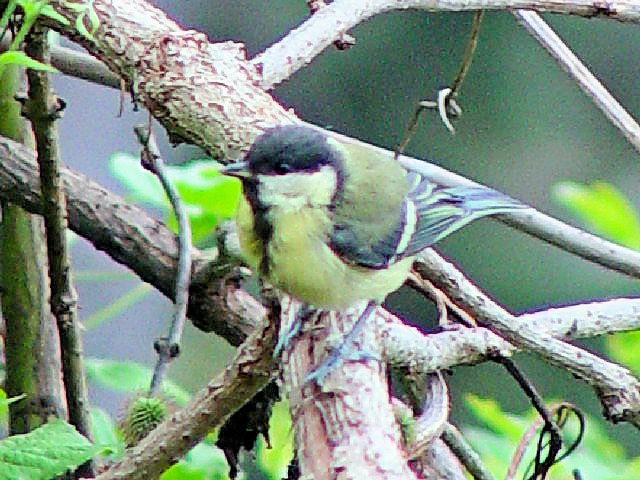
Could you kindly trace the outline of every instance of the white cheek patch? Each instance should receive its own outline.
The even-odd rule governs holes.
[[[335,170],[328,166],[323,166],[320,170],[313,172],[300,172],[281,175],[259,175],[258,179],[260,183],[259,192],[260,201],[267,206],[285,206],[292,209],[299,209],[306,206],[310,207],[325,206],[330,204],[334,195],[337,184],[337,176]]]

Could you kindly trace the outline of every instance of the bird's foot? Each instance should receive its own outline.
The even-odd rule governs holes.
[[[305,377],[304,386],[314,383],[321,387],[327,375],[334,371],[345,361],[356,361],[379,360],[376,355],[366,351],[356,349],[354,342],[362,330],[368,317],[374,312],[378,304],[374,302],[369,302],[366,307],[353,326],[336,349],[329,353],[326,359],[309,374]]]

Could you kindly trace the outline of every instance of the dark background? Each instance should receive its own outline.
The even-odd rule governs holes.
[[[638,205],[637,152],[508,12],[487,12],[472,67],[459,95],[464,114],[455,124],[458,133],[451,137],[434,113],[425,115],[406,153],[431,161],[507,193],[566,221],[573,221],[551,198],[552,185],[561,180],[612,182]],[[419,11],[399,11],[375,17],[352,31],[358,43],[345,53],[331,48],[273,92],[276,98],[306,120],[391,149],[397,144],[417,102],[451,82],[462,58],[471,22],[471,13],[430,13]],[[491,296],[515,312],[638,293],[637,282],[608,271],[491,220],[483,220],[441,242],[437,248],[460,267]],[[138,152],[131,126],[146,119],[145,114],[128,111],[118,119],[119,92],[60,75],[55,83],[59,94],[70,104],[60,125],[62,150],[66,165],[86,173],[114,191],[125,193],[106,168],[108,158],[116,151]],[[245,43],[251,57],[307,18],[306,4],[302,0],[240,1],[166,1],[155,2],[183,26],[207,32],[212,40],[232,40]],[[546,15],[546,19],[631,113],[640,113],[637,82],[640,77],[638,26],[609,21]],[[120,316],[85,333],[85,349],[89,356],[138,361],[151,367],[155,360],[152,342],[166,330],[172,304],[155,292]],[[462,398],[468,392],[498,399],[509,411],[522,412],[529,404],[501,368],[488,365],[456,368],[450,378],[454,421],[471,423]],[[183,353],[172,369],[173,378],[190,390],[196,390],[226,363],[233,350],[222,340],[189,327]],[[516,357],[547,399],[572,400],[598,417],[601,410],[593,391],[572,376],[526,355]],[[128,280],[106,283],[79,282],[80,318],[85,318],[136,286],[134,275]],[[125,271],[81,239],[74,248],[74,267],[79,271]],[[91,401],[117,414],[122,410],[123,398],[92,385]],[[169,161],[182,161],[202,155],[193,147],[165,148],[163,152]],[[609,427],[612,434],[638,453],[630,426]],[[432,307],[413,307],[411,316],[433,317]],[[392,300],[395,306],[416,300],[397,295]],[[587,345],[597,349],[601,341],[595,340]]]

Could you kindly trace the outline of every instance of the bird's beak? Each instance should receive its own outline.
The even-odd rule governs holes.
[[[236,177],[242,179],[248,178],[251,175],[248,169],[248,162],[244,161],[240,161],[226,165],[219,170],[221,174]]]

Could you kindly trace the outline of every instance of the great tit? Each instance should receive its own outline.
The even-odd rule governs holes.
[[[255,141],[243,161],[225,166],[221,172],[241,179],[243,192],[236,219],[242,249],[248,262],[260,276],[282,291],[317,309],[341,311],[367,300],[368,306],[348,337],[354,337],[368,315],[387,295],[400,287],[408,276],[415,254],[481,216],[507,212],[525,207],[520,202],[489,188],[447,187],[436,184],[416,172],[407,170],[391,157],[371,152],[358,145],[343,143],[328,135],[306,126],[282,126],[269,129]]]

